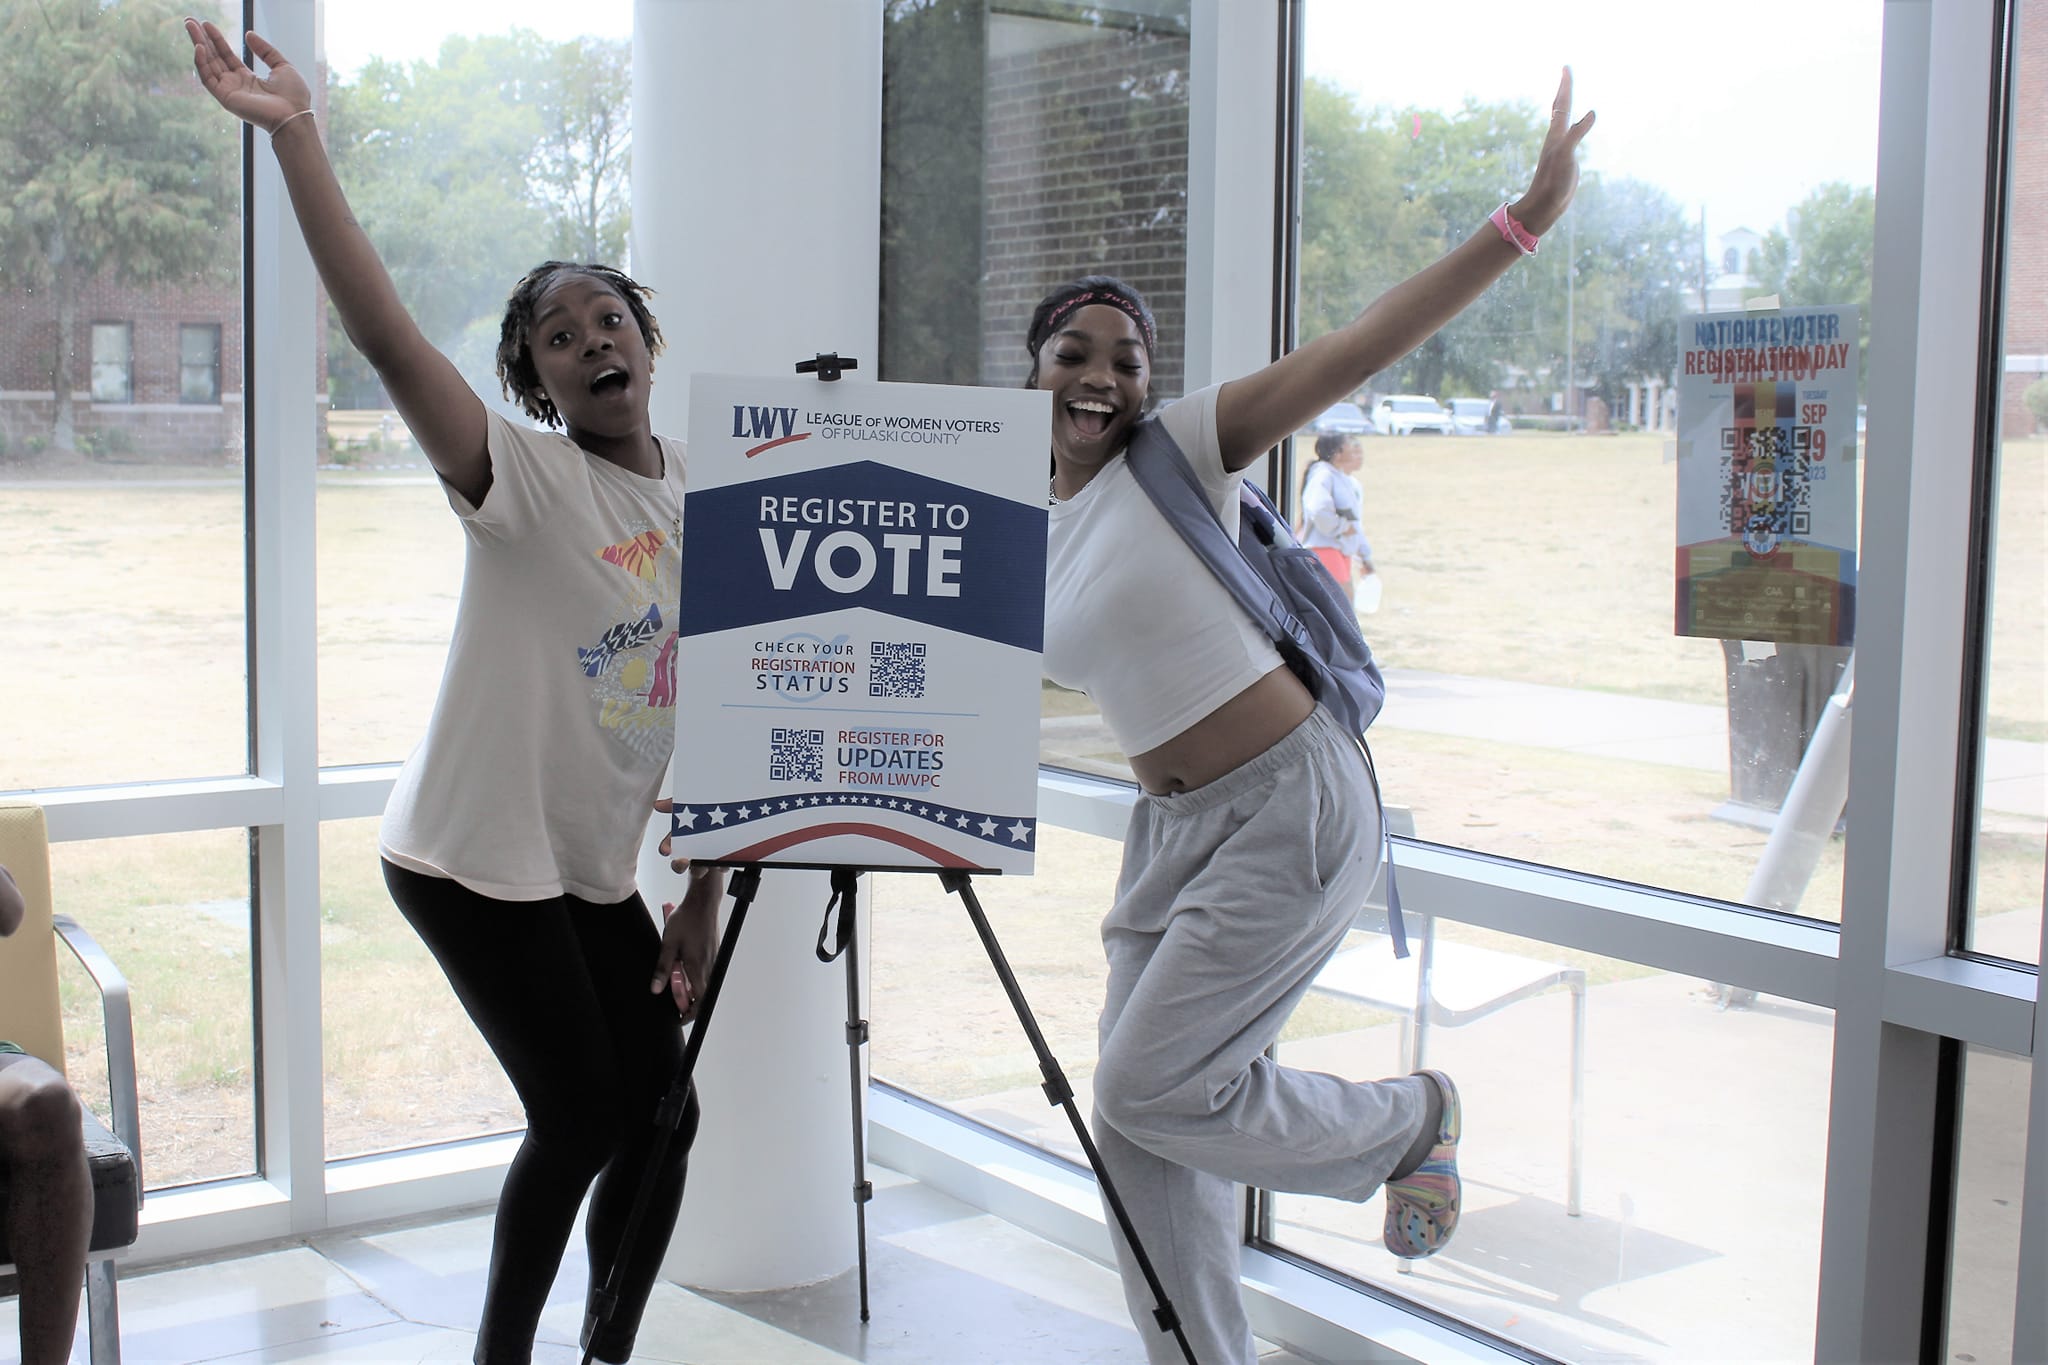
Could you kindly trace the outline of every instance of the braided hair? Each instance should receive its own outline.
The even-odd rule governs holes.
[[[530,348],[531,330],[538,302],[549,287],[564,275],[586,275],[619,294],[636,323],[650,356],[660,353],[664,341],[646,301],[653,291],[611,266],[548,260],[528,271],[515,285],[507,301],[496,358],[496,370],[505,398],[518,404],[527,415],[553,429],[563,424],[551,398],[542,389]]]
[[[1126,314],[1136,325],[1148,359],[1152,356],[1156,344],[1157,328],[1153,313],[1144,297],[1137,289],[1118,278],[1106,275],[1090,275],[1057,287],[1047,294],[1034,309],[1026,332],[1025,345],[1033,363],[1024,387],[1036,387],[1041,349],[1063,320],[1079,307],[1098,304],[1112,307]]]

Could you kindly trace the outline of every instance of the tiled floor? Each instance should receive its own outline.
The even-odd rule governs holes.
[[[876,1198],[869,1211],[871,1322],[859,1324],[857,1278],[851,1273],[805,1289],[749,1295],[697,1294],[667,1283],[658,1285],[641,1330],[637,1361],[708,1365],[834,1365],[854,1361],[899,1365],[1143,1365],[1115,1276],[1094,1263],[887,1170],[875,1169]],[[488,1211],[446,1222],[389,1227],[280,1246],[200,1264],[129,1273],[120,1284],[124,1365],[195,1365],[199,1362],[464,1362],[469,1361],[492,1225]],[[586,1267],[578,1234],[543,1316],[537,1365],[575,1365]],[[15,1360],[15,1304],[0,1301],[0,1363]],[[1269,1348],[1261,1365],[1307,1365],[1300,1357]],[[86,1360],[82,1333],[73,1360]]]

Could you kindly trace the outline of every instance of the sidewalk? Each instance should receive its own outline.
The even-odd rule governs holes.
[[[1387,702],[1373,728],[1409,730],[1726,773],[1730,764],[1726,706],[1630,697],[1620,694],[1406,669],[1387,669]],[[2048,744],[1991,739],[1986,750],[1985,805],[1989,811],[2039,820],[2048,819]],[[1086,715],[1045,718],[1041,732],[1068,755],[1111,754],[1117,746],[1098,716]]]
[[[1726,707],[1630,697],[1624,695],[1405,669],[1387,669],[1388,703],[1375,725],[1724,772],[1729,763]],[[2048,745],[1991,738],[1986,748],[1985,805],[1988,810],[2040,819],[2048,818]]]

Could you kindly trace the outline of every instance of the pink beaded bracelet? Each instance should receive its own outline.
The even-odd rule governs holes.
[[[1489,220],[1505,240],[1515,246],[1524,256],[1536,254],[1538,246],[1538,235],[1529,232],[1509,211],[1509,203],[1505,202],[1490,215]]]

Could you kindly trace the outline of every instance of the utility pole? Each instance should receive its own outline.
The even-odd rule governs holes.
[[[1568,430],[1573,429],[1572,423],[1578,416],[1578,410],[1575,370],[1575,282],[1576,264],[1575,241],[1575,220],[1567,214],[1567,315],[1566,330],[1567,382],[1565,402]]]

